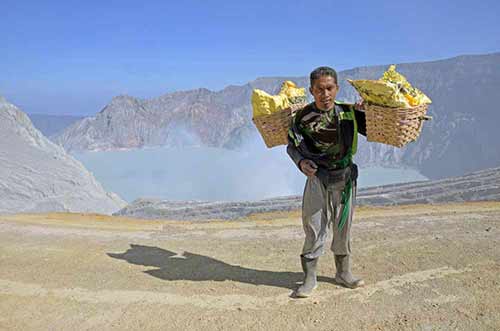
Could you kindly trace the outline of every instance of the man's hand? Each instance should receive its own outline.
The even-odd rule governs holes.
[[[359,100],[354,104],[354,108],[359,111],[364,111],[365,109],[364,104],[364,100],[362,99],[360,100]]]
[[[299,167],[302,172],[307,176],[310,177],[314,176],[317,170],[318,166],[311,160],[308,159],[304,159],[299,162]]]

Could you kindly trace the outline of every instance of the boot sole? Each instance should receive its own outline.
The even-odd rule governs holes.
[[[299,292],[298,290],[294,292],[294,297],[299,298],[307,298],[312,295],[313,291],[319,286],[317,284],[316,287],[315,285],[311,291],[306,293],[307,292]]]
[[[363,287],[365,284],[366,283],[362,280],[359,280],[359,281],[353,284],[348,283],[343,280],[336,277],[335,280],[335,282],[339,285],[352,289],[359,288],[359,287]]]

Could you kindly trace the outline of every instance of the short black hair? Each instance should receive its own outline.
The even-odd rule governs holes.
[[[330,76],[334,78],[336,84],[338,85],[337,74],[337,73],[333,68],[325,66],[323,66],[315,69],[311,72],[310,77],[310,86],[312,87],[315,80],[316,80],[323,76]]]

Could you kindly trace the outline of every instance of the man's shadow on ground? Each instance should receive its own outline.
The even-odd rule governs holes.
[[[151,276],[170,281],[179,280],[202,281],[223,281],[227,280],[256,285],[263,285],[293,289],[297,287],[296,283],[302,281],[303,277],[303,272],[281,272],[262,270],[258,270],[230,264],[224,262],[210,257],[188,252],[179,255],[171,251],[156,247],[131,244],[131,247],[125,253],[106,253],[110,257],[123,260],[133,264],[159,268],[158,269],[143,271]],[[318,277],[318,281],[334,282],[332,278],[324,277]]]

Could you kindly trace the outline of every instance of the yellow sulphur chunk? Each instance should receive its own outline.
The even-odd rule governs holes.
[[[378,80],[348,80],[358,92],[364,101],[368,103],[389,107],[394,107],[398,108],[405,107],[409,107],[409,101],[400,93],[397,85],[391,83]]]
[[[253,109],[253,117],[258,117],[264,115],[268,115],[280,110],[288,108],[290,105],[289,101],[286,95],[281,94],[277,95],[271,95],[262,90],[258,89],[254,89],[253,91],[251,100]]]
[[[297,103],[293,100],[303,98],[305,102],[306,96],[306,92],[305,88],[298,88],[294,82],[290,81],[285,81],[282,85],[281,90],[279,94],[281,95],[285,95],[289,98],[291,103]]]
[[[411,85],[403,75],[396,71],[396,65],[391,65],[386,72],[384,72],[383,76],[380,80],[396,84],[400,86],[401,92],[405,97],[408,101],[411,106],[417,106],[426,103],[430,104],[432,102],[426,95],[416,88]]]
[[[288,108],[293,104],[298,103],[302,103],[307,101],[306,92],[305,88],[298,88],[294,82],[290,81],[285,81],[282,85],[278,95],[271,95],[260,89],[254,89],[252,95],[251,100],[253,111],[253,117],[258,117],[264,115],[268,115],[281,110]]]
[[[413,107],[427,103],[431,103],[431,100],[417,88],[412,87],[405,77],[396,71],[396,66],[392,64],[386,72],[385,72],[380,80],[347,80],[353,85],[365,102],[374,104],[386,107],[405,108]]]

